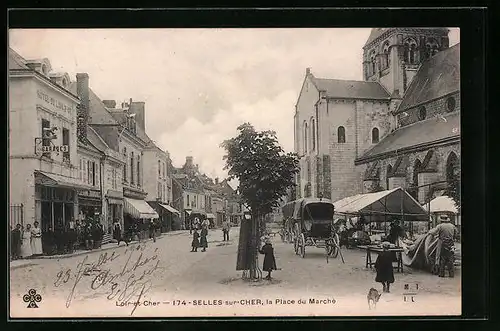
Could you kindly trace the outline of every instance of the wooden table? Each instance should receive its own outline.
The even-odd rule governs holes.
[[[371,252],[380,253],[384,251],[385,250],[381,247],[372,245],[360,245],[362,246],[357,246],[358,248],[366,250],[366,268],[371,268],[376,264],[372,260],[371,256]],[[394,268],[399,272],[403,273],[403,265],[402,256],[403,248],[399,247],[394,247],[396,248],[391,248],[385,249],[390,252],[395,252],[397,257],[397,266]]]

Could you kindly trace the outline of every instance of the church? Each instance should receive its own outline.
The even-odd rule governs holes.
[[[460,44],[449,47],[448,28],[374,28],[363,48],[363,81],[355,81],[316,77],[308,67],[296,105],[294,120],[294,149],[300,159],[300,171],[296,178],[295,198],[308,197],[324,197],[335,201],[351,195],[374,192],[402,186],[422,204],[437,196],[448,194],[459,201],[460,173]]]

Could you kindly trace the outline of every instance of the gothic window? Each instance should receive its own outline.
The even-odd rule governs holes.
[[[373,128],[372,131],[372,143],[378,143],[379,141],[379,129],[377,128]]]
[[[389,67],[390,65],[390,59],[389,48],[389,44],[387,41],[384,45],[382,50],[383,54],[383,67],[384,69]]]
[[[415,40],[411,38],[410,38],[405,42],[404,47],[404,49],[405,61],[410,64],[415,64],[416,62],[416,58],[417,44]]]
[[[426,117],[427,116],[426,109],[424,106],[421,106],[418,111],[418,119],[420,120],[424,120]]]
[[[426,46],[427,56],[431,57],[435,55],[439,50],[439,46],[436,40],[432,38],[431,38],[427,41]]]
[[[308,140],[307,141],[308,137],[308,128],[307,123],[304,122],[304,137],[303,141],[304,147],[304,153],[307,153],[307,146],[308,148],[307,144]]]
[[[339,126],[337,132],[338,139],[338,143],[344,143],[346,142],[345,129],[343,126]]]
[[[455,110],[456,104],[455,98],[451,97],[449,97],[446,102],[446,107],[447,107],[446,111],[449,112],[451,112]]]
[[[311,121],[311,126],[312,132],[311,136],[312,140],[312,150],[314,151],[316,147],[316,130],[315,121],[313,118]]]

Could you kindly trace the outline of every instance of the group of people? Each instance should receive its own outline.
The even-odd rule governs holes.
[[[439,218],[441,222],[434,228],[429,231],[429,234],[438,239],[438,243],[437,247],[436,256],[437,273],[439,277],[444,277],[447,270],[450,278],[454,278],[454,245],[455,241],[458,237],[458,230],[454,224],[452,224],[448,215],[442,214]],[[383,284],[383,292],[390,293],[390,284],[395,282],[393,269],[394,253],[389,251],[391,244],[397,244],[400,237],[404,236],[404,230],[399,226],[399,221],[395,221],[392,225],[388,238],[389,241],[382,242],[383,252],[379,254],[375,263],[376,275],[375,281]]]
[[[119,220],[115,219],[113,223],[113,237],[117,242],[119,246],[121,242],[125,242],[127,245],[136,238],[140,242],[148,238],[153,239],[154,243],[156,241],[157,232],[160,231],[161,226],[158,219],[152,219],[148,220],[144,219],[139,222],[135,222],[124,230]]]
[[[209,223],[208,219],[201,222],[196,217],[193,223],[193,234],[192,232],[193,237],[191,245],[192,247],[191,252],[197,252],[198,248],[202,248],[202,252],[205,252],[208,247],[208,243],[207,239],[208,233]],[[201,233],[198,233],[198,231],[201,227]]]
[[[11,258],[14,260],[24,258],[29,258],[34,256],[38,256],[43,254],[42,245],[42,232],[37,221],[35,221],[32,228],[31,224],[27,224],[24,228],[21,224],[17,224],[13,230],[11,226]]]

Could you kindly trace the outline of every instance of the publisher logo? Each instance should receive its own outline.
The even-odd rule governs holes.
[[[42,301],[42,296],[39,294],[37,294],[36,290],[32,289],[30,289],[27,294],[26,293],[23,297],[23,301],[27,303],[28,303],[27,309],[28,308],[39,308],[37,304],[38,303]]]

